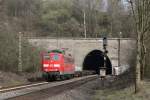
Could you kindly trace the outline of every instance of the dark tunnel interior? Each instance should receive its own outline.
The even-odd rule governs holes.
[[[89,53],[87,55],[84,60],[83,65],[83,70],[91,70],[96,71],[96,74],[99,74],[100,67],[104,66],[104,56],[102,51],[98,50],[94,50]],[[106,64],[106,74],[109,75],[107,74],[112,74],[112,65],[110,60],[107,55]]]

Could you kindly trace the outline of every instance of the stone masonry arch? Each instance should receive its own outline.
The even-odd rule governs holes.
[[[98,75],[99,73],[99,71],[102,66],[103,68],[104,62],[104,55],[102,51],[98,50],[94,50],[90,52],[86,55],[86,56],[83,62],[83,70],[90,70],[95,71]],[[112,65],[110,60],[108,56],[107,55],[106,64],[106,74],[112,74]]]
[[[58,38],[53,38],[47,37],[49,38],[27,38],[31,44],[40,48],[44,48],[48,50],[54,49],[67,48],[67,53],[71,53],[75,60],[75,65],[79,67],[81,67],[81,69],[84,69],[84,64],[83,64],[85,59],[88,54],[94,50],[98,50],[102,52],[103,52],[103,39],[101,38],[86,38],[88,39],[80,38],[62,38],[56,39]],[[132,39],[128,38],[122,38],[120,41],[121,45],[120,56],[121,54],[120,60],[121,65],[128,65],[129,63],[129,59],[132,55],[134,51],[136,41]],[[108,52],[108,56],[112,66],[112,70],[114,66],[118,66],[118,40],[120,39],[116,38],[108,38],[108,46],[107,48]]]

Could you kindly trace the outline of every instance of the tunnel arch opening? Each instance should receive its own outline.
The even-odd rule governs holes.
[[[98,50],[94,50],[90,52],[85,56],[83,63],[83,70],[91,70],[96,72],[96,74],[100,74],[99,73],[100,68],[104,66],[104,53],[102,51]],[[108,56],[106,58],[106,72],[107,76],[108,74],[112,74],[112,65],[110,60]]]

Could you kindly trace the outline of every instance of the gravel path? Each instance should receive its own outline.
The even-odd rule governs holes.
[[[63,84],[63,82],[58,82],[61,84],[63,85],[60,85],[49,88],[43,89],[39,91],[35,92],[20,96],[18,96],[14,98],[10,98],[9,100],[48,100],[54,98],[54,100],[55,100],[55,96],[57,100],[73,100],[71,99],[75,94],[75,96],[77,95],[81,96],[80,97],[83,95],[77,94],[78,93],[83,93],[79,91],[79,92],[78,91],[77,87],[78,89],[81,85],[82,88],[82,85],[87,84],[87,82],[92,81],[90,80],[95,80],[96,77],[94,76],[86,76],[85,78],[83,77],[74,79],[70,80],[63,81],[68,84]],[[51,86],[52,84],[53,83],[49,84]],[[75,93],[74,91],[75,88]],[[82,78],[82,80],[80,79]],[[56,84],[55,82],[54,84]],[[81,88],[80,90],[82,90]],[[78,100],[80,100],[79,98]]]
[[[96,80],[91,81],[80,86],[74,89],[66,91],[60,94],[50,97],[46,99],[43,100],[93,100],[93,97],[95,93],[95,90],[98,89],[98,86],[102,85],[101,82],[101,80],[100,79],[96,79]]]
[[[46,99],[43,100],[94,100],[95,90],[102,89],[106,88],[104,87],[109,87],[113,82],[115,80],[114,77],[110,76],[109,76],[104,80],[103,81],[99,78],[98,78],[95,80],[90,81],[78,87],[71,90],[68,90],[60,94],[50,97]]]
[[[115,79],[116,78],[114,78],[110,76],[111,77],[108,77],[104,80],[103,81],[98,77],[95,79],[82,81],[78,81],[70,84],[64,84],[66,85],[50,88],[48,88],[44,90],[41,90],[38,92],[33,93],[25,95],[10,99],[8,100],[94,100],[95,92],[95,90],[103,89],[102,90],[107,87],[108,89],[112,84]]]

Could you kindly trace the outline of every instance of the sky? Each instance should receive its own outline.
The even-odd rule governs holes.
[[[103,10],[101,11],[107,11],[108,5],[108,0],[103,0],[102,3],[103,1],[102,6],[103,4]]]
[[[108,0],[102,0],[103,2],[102,6],[103,4],[103,11],[107,11],[108,5]],[[128,0],[121,0],[123,4],[125,9],[127,9],[128,4],[129,5],[127,1]]]

